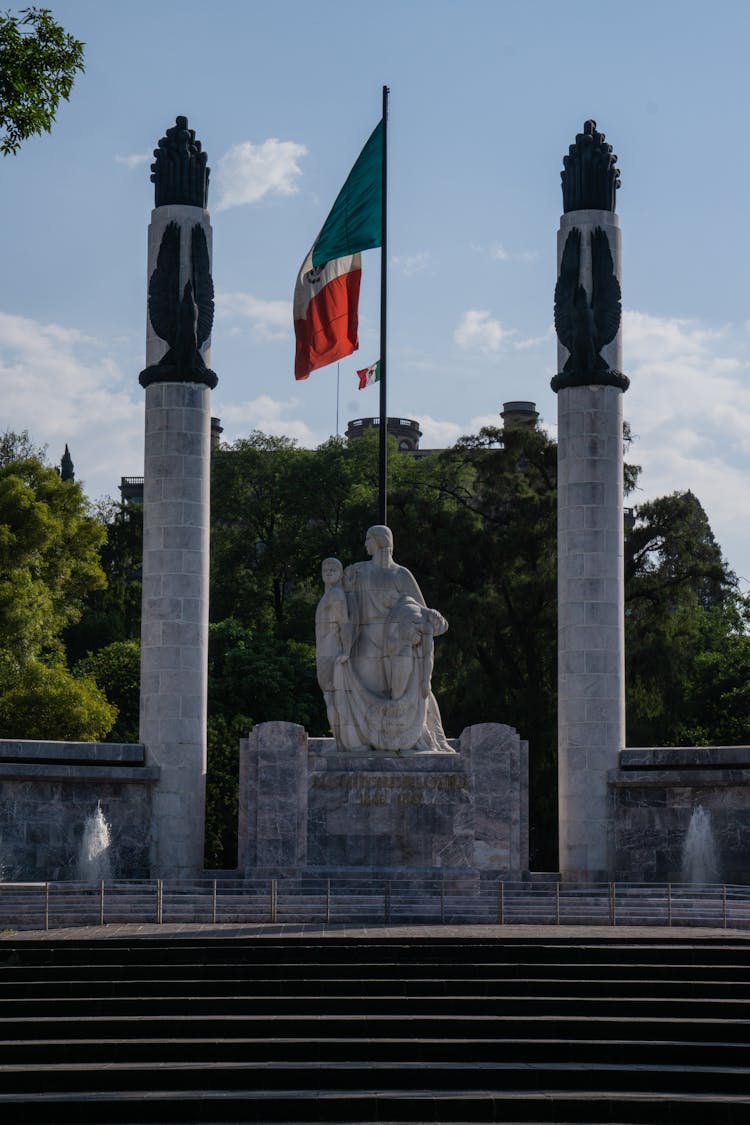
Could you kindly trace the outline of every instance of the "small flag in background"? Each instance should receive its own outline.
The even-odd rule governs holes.
[[[380,381],[380,359],[368,368],[357,370],[357,374],[359,378],[359,385],[358,389],[363,389],[368,386]]]

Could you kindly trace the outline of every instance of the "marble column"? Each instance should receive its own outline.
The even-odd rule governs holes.
[[[211,230],[206,204],[208,175],[205,158],[185,118],[179,118],[155,152],[152,179],[156,185],[156,201],[148,236],[149,315],[147,322],[147,366],[139,379],[146,389],[140,739],[145,744],[148,764],[160,768],[160,780],[154,795],[151,859],[152,876],[180,880],[203,873],[206,754],[211,418],[211,389],[217,379],[208,368],[214,292],[210,278]],[[163,325],[178,322],[177,312],[188,280],[201,310],[191,348]],[[208,272],[195,262],[195,227],[204,231],[208,256]],[[166,304],[176,314],[170,318],[157,313]],[[163,237],[171,223],[172,227],[172,239]]]
[[[622,391],[613,386],[566,387],[558,392],[558,750],[560,871],[566,879],[592,881],[606,879],[612,869],[612,819],[607,782],[608,772],[617,768],[625,734],[623,577],[622,432]]]
[[[210,442],[210,388],[192,383],[164,382],[146,387],[141,663],[140,740],[145,745],[149,765],[158,765],[162,774],[154,796],[153,875],[168,878],[191,877],[203,871],[203,853],[206,757]]]
[[[621,280],[621,237],[614,202],[617,174],[611,149],[589,121],[565,161],[563,193],[566,208],[558,235],[558,278],[568,236],[574,228],[581,233],[578,283],[586,291],[586,302],[593,311],[594,350],[599,358],[592,364],[572,356],[562,339],[576,346],[564,329],[566,294],[556,289],[556,323],[558,327],[558,375],[552,382],[558,396],[558,748],[560,873],[568,881],[596,881],[609,879],[613,870],[613,817],[607,780],[609,771],[617,768],[625,737],[623,515],[623,393],[629,382],[622,374],[621,330],[603,345],[598,317],[603,299],[592,277],[593,232],[604,231],[612,258],[606,269]],[[608,298],[618,324],[620,315],[619,286]]]

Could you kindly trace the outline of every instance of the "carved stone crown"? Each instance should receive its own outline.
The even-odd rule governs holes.
[[[188,128],[187,117],[177,116],[175,126],[166,130],[165,136],[159,140],[158,146],[154,151],[155,161],[151,166],[151,180],[155,185],[155,207],[173,204],[185,204],[206,209],[210,170],[207,166],[207,155],[202,149],[201,142],[195,140],[195,131]]]
[[[575,144],[570,146],[568,155],[563,158],[564,169],[561,174],[564,212],[593,209],[616,211],[615,194],[620,185],[619,171],[616,166],[617,156],[613,153],[612,146],[605,142],[605,135],[597,131],[595,120],[586,120],[583,133],[577,134]]]

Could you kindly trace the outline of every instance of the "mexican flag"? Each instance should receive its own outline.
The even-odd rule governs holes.
[[[306,379],[312,371],[352,354],[358,347],[358,305],[361,277],[361,251],[380,246],[382,242],[382,191],[383,123],[381,119],[368,140],[350,173],[319,235],[301,266],[295,287],[293,307],[296,343],[295,376],[297,380]]]
[[[363,389],[368,386],[380,381],[380,361],[378,361],[368,368],[357,370],[357,374],[359,377],[359,384],[358,389]]]

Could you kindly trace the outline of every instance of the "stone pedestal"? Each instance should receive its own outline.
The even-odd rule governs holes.
[[[616,767],[625,736],[623,570],[622,391],[612,386],[586,386],[561,389],[558,394],[558,735],[560,872],[565,879],[591,881],[607,878],[612,868],[611,836],[612,820],[607,784],[607,772]]]
[[[528,870],[528,747],[511,727],[488,723],[468,728],[454,744],[457,753],[350,753],[337,751],[333,739],[309,739],[300,726],[281,722],[260,724],[240,746],[239,871],[247,876],[270,870],[285,873],[394,870],[489,871],[518,879]]]
[[[160,767],[161,779],[154,797],[154,839],[152,874],[170,878],[193,877],[203,870],[204,811],[205,801],[208,615],[210,447],[210,388],[194,383],[155,383],[146,388],[144,493],[143,576],[140,739],[145,744],[149,764]]]

